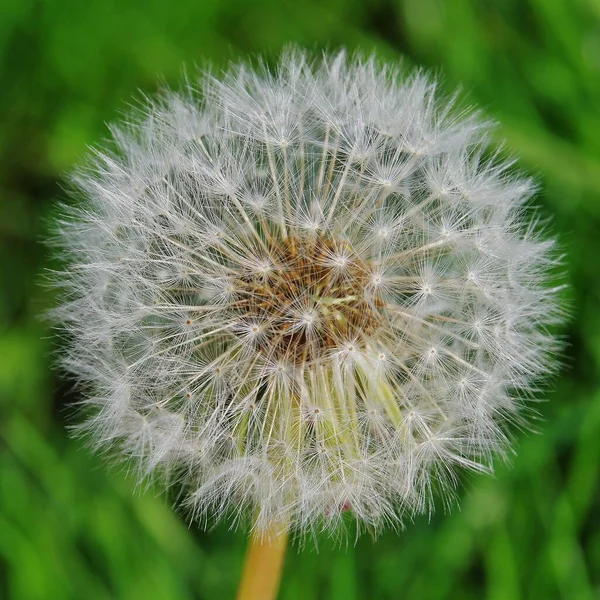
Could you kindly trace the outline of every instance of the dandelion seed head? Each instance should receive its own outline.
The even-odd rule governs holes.
[[[228,517],[234,526],[252,519],[252,527],[266,531],[278,520],[302,534],[336,530],[351,513],[360,527],[376,531],[433,508],[434,488],[450,494],[461,469],[491,471],[493,455],[506,449],[509,423],[522,420],[524,399],[532,396],[551,367],[557,344],[548,329],[562,318],[556,290],[546,287],[547,274],[556,263],[552,242],[544,239],[524,208],[536,190],[531,181],[515,173],[511,162],[488,150],[488,125],[476,114],[459,113],[437,90],[435,80],[419,72],[411,74],[342,52],[316,61],[300,51],[284,53],[275,70],[235,65],[220,77],[206,75],[183,92],[164,92],[135,122],[113,128],[114,149],[95,152],[91,164],[74,177],[84,204],[65,211],[57,233],[69,267],[55,279],[65,293],[56,313],[69,337],[63,365],[81,382],[85,419],[81,427],[99,448],[113,448],[138,469],[141,477],[180,483],[193,514],[202,524]]]

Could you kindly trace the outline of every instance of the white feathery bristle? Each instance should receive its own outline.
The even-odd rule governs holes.
[[[82,426],[98,448],[116,448],[146,478],[158,475],[183,486],[194,516],[204,524],[229,515],[234,524],[247,520],[260,532],[281,521],[300,534],[334,530],[353,513],[359,526],[375,530],[432,508],[432,489],[452,492],[459,469],[492,470],[492,455],[506,449],[510,421],[522,422],[523,404],[551,369],[557,344],[547,328],[561,319],[556,290],[545,286],[548,271],[556,264],[552,243],[541,238],[524,207],[536,189],[530,180],[515,174],[511,162],[488,150],[488,126],[475,114],[457,114],[453,99],[440,100],[434,79],[420,72],[405,76],[400,70],[342,53],[315,62],[299,50],[283,54],[275,71],[234,65],[222,78],[204,75],[196,88],[162,94],[135,123],[113,128],[115,149],[95,152],[91,164],[74,178],[85,203],[64,213],[57,236],[69,265],[55,280],[65,293],[56,314],[69,336],[64,365],[81,382],[86,419]]]

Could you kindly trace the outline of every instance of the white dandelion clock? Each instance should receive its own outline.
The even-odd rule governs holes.
[[[460,468],[490,471],[493,455],[507,446],[507,423],[520,419],[524,402],[550,368],[556,344],[547,328],[560,318],[555,291],[544,284],[555,262],[551,243],[539,237],[525,211],[535,187],[487,147],[487,126],[475,115],[456,114],[450,103],[438,99],[435,81],[419,72],[411,75],[342,53],[314,64],[300,51],[283,55],[275,72],[233,66],[221,79],[207,75],[183,93],[165,92],[136,123],[114,129],[115,150],[95,153],[92,165],[75,178],[86,203],[69,211],[60,224],[60,241],[70,264],[59,280],[67,293],[57,313],[70,335],[65,365],[83,385],[86,429],[98,446],[116,448],[147,477],[160,475],[182,484],[194,516],[203,524],[228,516],[235,522],[250,520],[253,530],[264,533],[276,525],[301,533],[336,529],[345,513],[354,515],[359,526],[375,530],[432,508],[433,490],[452,491]]]

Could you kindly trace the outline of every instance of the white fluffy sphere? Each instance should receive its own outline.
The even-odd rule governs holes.
[[[491,456],[506,447],[508,422],[520,419],[524,402],[549,370],[556,343],[546,328],[559,318],[555,291],[544,284],[553,261],[552,242],[541,240],[524,207],[534,193],[532,183],[513,172],[512,165],[488,150],[487,126],[474,114],[455,114],[452,101],[438,100],[435,81],[421,73],[409,74],[343,53],[314,62],[301,52],[287,52],[273,72],[236,65],[220,78],[204,75],[197,90],[192,86],[180,93],[166,92],[133,124],[114,129],[114,150],[99,153],[75,178],[85,202],[66,212],[59,226],[59,241],[69,264],[56,280],[66,291],[56,313],[69,337],[64,364],[82,385],[84,428],[98,447],[113,448],[132,462],[144,478],[158,475],[183,485],[188,504],[199,521],[248,518],[258,531],[280,522],[299,532],[335,529],[347,512],[368,528],[399,524],[405,516],[431,509],[433,487],[451,492],[459,468],[491,470]]]

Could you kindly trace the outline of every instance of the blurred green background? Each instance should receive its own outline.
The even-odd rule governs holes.
[[[209,61],[218,67],[249,53],[266,52],[272,57],[289,41],[312,49],[361,48],[393,61],[403,55],[408,65],[419,64],[442,72],[447,90],[462,84],[468,101],[479,105],[502,123],[498,133],[522,159],[521,165],[541,179],[540,203],[568,255],[567,266],[573,317],[564,330],[568,343],[565,365],[540,410],[539,435],[516,431],[518,453],[511,468],[499,464],[496,477],[468,477],[462,486],[460,504],[449,513],[418,519],[401,534],[385,533],[375,544],[368,537],[339,550],[323,540],[319,552],[290,550],[281,591],[281,599],[485,599],[502,600],[562,598],[580,600],[600,598],[600,504],[599,499],[600,421],[600,3],[596,0],[451,0],[298,0],[294,3],[280,0],[159,0],[1,0],[0,13],[0,597],[18,600],[55,599],[225,599],[234,597],[245,546],[244,534],[221,527],[210,533],[202,533],[171,509],[168,498],[135,492],[133,481],[117,468],[109,468],[68,437],[65,426],[72,417],[66,404],[75,400],[68,383],[51,370],[52,334],[38,315],[54,301],[51,293],[38,285],[52,258],[42,244],[56,199],[64,196],[60,182],[88,148],[108,134],[104,123],[118,118],[138,92],[154,93],[162,80],[177,85],[184,65],[190,70]]]

